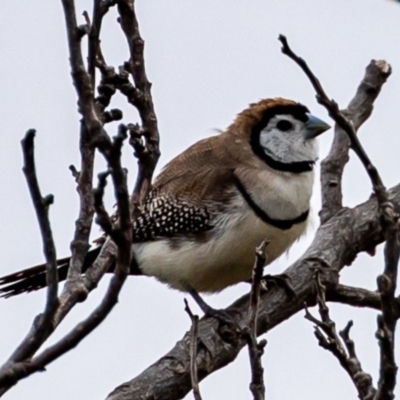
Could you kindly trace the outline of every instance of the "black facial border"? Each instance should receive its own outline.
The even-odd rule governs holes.
[[[287,172],[300,173],[311,171],[314,165],[314,161],[284,163],[276,160],[266,154],[260,145],[260,136],[261,132],[267,125],[271,118],[277,115],[288,114],[301,121],[305,122],[309,119],[306,114],[310,111],[303,104],[296,104],[294,105],[280,105],[272,107],[265,112],[262,118],[253,128],[251,134],[251,146],[255,154],[265,162],[269,166],[274,169]]]

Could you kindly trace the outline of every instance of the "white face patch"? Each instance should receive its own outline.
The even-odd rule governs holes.
[[[275,160],[283,163],[304,162],[315,162],[318,157],[318,146],[315,138],[307,139],[305,137],[307,130],[305,126],[305,122],[299,120],[289,114],[279,114],[271,118],[266,126],[261,132],[259,138],[259,143],[265,154]]]

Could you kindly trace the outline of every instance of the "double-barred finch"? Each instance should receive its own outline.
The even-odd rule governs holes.
[[[238,114],[234,122],[222,134],[199,141],[171,161],[156,179],[134,223],[134,242],[133,249],[137,265],[132,267],[132,275],[142,274],[152,276],[178,290],[195,292],[217,292],[236,283],[250,279],[254,260],[254,249],[264,240],[270,241],[266,251],[269,264],[286,251],[305,231],[308,219],[314,176],[313,168],[317,159],[318,150],[315,137],[330,128],[325,122],[311,115],[305,106],[290,100],[276,98],[262,100]],[[41,265],[0,278],[0,293],[6,297],[43,288],[46,284],[45,267]],[[58,261],[60,281],[66,278],[69,258]],[[100,247],[89,252],[84,267],[84,271],[89,267],[99,253]]]

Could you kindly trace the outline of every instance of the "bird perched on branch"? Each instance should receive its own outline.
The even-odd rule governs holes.
[[[255,247],[265,240],[270,243],[266,249],[268,264],[284,253],[304,232],[308,222],[314,175],[313,170],[318,152],[315,138],[329,128],[328,124],[310,114],[305,106],[290,100],[276,98],[262,100],[239,113],[233,123],[222,134],[199,141],[171,161],[156,179],[134,223],[134,255],[137,262],[130,272],[134,275],[141,274],[152,276],[176,289],[189,292],[196,297],[199,292],[217,292],[227,287],[251,278]],[[0,278],[0,292],[5,298],[46,287],[46,274],[44,264]],[[59,280],[66,279],[69,258],[58,261]],[[100,246],[88,252],[83,272],[91,265],[100,251]]]

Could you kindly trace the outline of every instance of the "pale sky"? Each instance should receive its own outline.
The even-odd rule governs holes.
[[[379,97],[373,114],[360,132],[362,142],[389,187],[399,182],[400,105],[400,5],[387,0],[201,0],[137,0],[137,10],[142,34],[146,41],[146,62],[160,127],[162,155],[158,169],[191,144],[228,126],[236,114],[252,102],[266,97],[281,96],[303,102],[317,116],[327,119],[326,112],[316,103],[311,85],[297,66],[281,53],[277,37],[281,32],[287,36],[292,47],[308,61],[330,95],[344,108],[353,95],[370,59],[386,59],[393,66],[393,73]],[[28,128],[37,128],[36,152],[39,178],[43,194],[54,193],[55,201],[50,214],[58,255],[67,256],[78,210],[78,199],[68,165],[79,163],[78,145],[79,117],[69,69],[64,22],[60,1],[2,0],[0,4],[0,99],[2,144],[0,148],[0,184],[3,194],[0,198],[2,257],[0,275],[43,262],[42,246],[37,222],[22,172],[20,140]],[[34,375],[22,381],[3,397],[10,400],[103,399],[116,386],[136,375],[167,352],[191,325],[183,307],[183,295],[149,278],[130,277],[124,286],[117,306],[103,324],[74,350],[48,366],[47,372]],[[268,399],[354,399],[358,396],[349,378],[332,355],[318,346],[310,323],[300,313],[267,334],[268,343],[263,360]],[[4,361],[26,333],[35,315],[43,310],[45,291],[0,301],[0,362]],[[352,318],[355,324],[352,333],[363,367],[377,380],[379,365],[379,351],[375,337],[377,312],[331,304],[331,315],[340,329]],[[200,386],[204,399],[250,399],[248,357],[245,349],[234,363],[204,380]],[[351,267],[342,271],[342,282],[375,290],[375,278],[383,269],[381,250],[374,259],[362,253]],[[353,154],[345,172],[344,190],[346,205],[353,206],[367,199],[371,191],[370,180]],[[108,63],[117,66],[128,58],[128,51],[112,11],[106,18],[102,39],[104,53]],[[53,343],[89,313],[103,295],[108,279],[104,279],[86,303],[78,306],[48,342]],[[309,235],[294,246],[288,256],[283,256],[267,270],[272,273],[281,272],[304,252],[313,237]],[[216,308],[227,306],[250,289],[242,284],[206,299]],[[126,122],[137,122],[137,113],[119,97],[113,105],[123,108]],[[124,154],[124,165],[129,169],[131,186],[135,177],[135,161],[128,146]],[[332,140],[332,131],[320,139],[321,159],[325,156]],[[316,227],[320,200],[319,185],[315,184],[313,203]],[[80,11],[91,10],[91,1],[78,0]],[[113,205],[112,190],[108,187],[108,205]],[[117,131],[115,124],[107,126],[111,136]],[[98,171],[105,168],[99,156]],[[98,235],[98,227],[93,228],[93,239]]]

